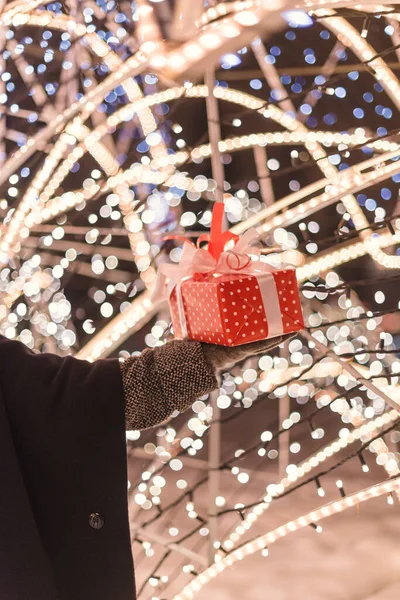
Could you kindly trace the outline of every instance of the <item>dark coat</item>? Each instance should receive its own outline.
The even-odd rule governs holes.
[[[102,360],[92,364],[69,357],[63,358],[51,355],[32,353],[22,344],[0,337],[0,600],[132,600],[135,596],[133,567],[128,520],[125,429],[123,390],[118,360]]]

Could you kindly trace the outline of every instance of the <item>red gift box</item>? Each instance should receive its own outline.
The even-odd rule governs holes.
[[[304,328],[302,312],[295,270],[291,268],[276,270],[260,260],[251,260],[249,253],[253,254],[258,252],[248,244],[257,236],[256,230],[249,230],[240,239],[231,233],[222,231],[223,203],[217,203],[214,207],[210,236],[203,236],[200,241],[209,240],[208,250],[200,249],[185,240],[180,265],[161,265],[160,276],[170,278],[170,293],[169,298],[174,334],[178,338],[185,338],[227,346],[234,346],[298,331]],[[224,251],[224,246],[229,239],[234,239],[236,243],[232,250]]]

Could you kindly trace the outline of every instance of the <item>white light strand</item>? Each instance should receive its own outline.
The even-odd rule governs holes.
[[[290,534],[333,515],[338,514],[352,507],[369,500],[400,489],[400,481],[398,477],[394,479],[375,485],[348,496],[338,501],[326,504],[261,536],[247,543],[232,552],[194,578],[183,590],[174,596],[173,600],[190,600],[210,581],[237,562],[255,553],[264,549]]]
[[[392,410],[377,418],[359,426],[362,419],[359,413],[347,409],[347,414],[353,424],[357,423],[357,427],[345,437],[340,437],[330,443],[321,450],[298,466],[290,473],[290,477],[286,476],[279,482],[275,486],[275,497],[279,497],[283,492],[291,487],[294,483],[311,473],[311,471],[330,458],[344,449],[349,445],[361,439],[365,441],[371,438],[381,429],[387,425],[396,421],[399,417],[398,411]],[[222,542],[222,546],[229,551],[270,506],[273,496],[269,502],[262,502],[248,512],[243,522],[236,527],[235,531],[230,534],[229,538]],[[383,447],[380,451],[384,451]]]

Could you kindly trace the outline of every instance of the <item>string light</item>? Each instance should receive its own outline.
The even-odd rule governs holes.
[[[173,600],[190,600],[210,581],[219,575],[227,568],[253,554],[264,549],[267,545],[269,546],[289,534],[314,523],[315,525],[323,519],[339,513],[349,508],[373,498],[381,496],[399,488],[399,478],[373,486],[342,499],[339,501],[327,504],[284,525],[263,535],[256,538],[233,551],[209,568],[183,588],[182,591],[175,595]]]
[[[341,480],[337,480],[336,483],[336,485],[342,497],[345,497],[346,495],[344,490],[343,481]]]
[[[362,470],[364,473],[368,473],[369,471],[369,467],[365,461],[364,457],[363,457],[362,453],[359,454],[359,458],[361,465]]]
[[[316,478],[317,492],[320,497],[324,497],[325,495],[325,491],[321,485],[319,480],[320,479]]]

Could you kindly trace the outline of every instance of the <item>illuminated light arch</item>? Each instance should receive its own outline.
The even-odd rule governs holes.
[[[373,259],[386,268],[399,268],[400,264],[400,257],[389,256],[377,247],[375,238],[372,238],[372,230],[361,231],[361,236],[365,242],[367,247],[367,251]],[[342,201],[352,218],[357,229],[363,229],[368,228],[368,222],[356,200],[353,195],[345,194],[342,199]],[[310,144],[307,148],[317,163],[323,173],[327,176],[337,172],[336,168],[323,158],[326,154],[322,148],[318,145]],[[257,100],[247,94],[239,93],[246,97],[245,106],[250,106],[265,116],[265,112],[274,111],[275,107],[269,105],[266,109],[262,108],[263,103],[259,101],[261,106],[257,110]],[[226,99],[232,98],[233,103],[236,96],[232,96],[229,88],[221,88],[217,87],[215,91]],[[289,130],[296,120],[285,114],[282,124]]]
[[[337,9],[350,7],[355,9],[359,8],[362,10],[363,5],[370,5],[377,7],[381,7],[387,5],[391,6],[397,3],[389,0],[383,0],[378,2],[374,0],[364,0],[360,3],[354,6],[354,0],[304,0],[295,4],[295,8],[302,9],[309,11],[315,11],[319,9],[324,9],[335,8]]]
[[[64,126],[78,114],[82,113],[80,118],[86,119],[95,108],[107,92],[111,90],[117,85],[129,77],[133,77],[143,71],[147,64],[147,60],[141,55],[135,55],[130,58],[119,68],[118,72],[113,73],[109,76],[93,90],[89,92],[78,101],[74,103],[55,119],[55,122],[48,125],[35,135],[11,157],[3,167],[0,176],[0,183],[4,182],[19,166],[36,151],[37,145],[47,141],[51,136],[61,132]]]
[[[231,550],[239,540],[254,524],[265,511],[268,510],[274,499],[279,499],[279,496],[321,464],[356,441],[369,439],[378,433],[384,426],[394,422],[399,419],[399,411],[392,409],[380,417],[360,424],[361,415],[358,412],[355,416],[349,410],[350,421],[355,428],[351,431],[347,437],[340,437],[330,443],[315,454],[296,467],[296,471],[291,472],[290,477],[286,476],[275,486],[275,494],[271,497],[271,501],[267,502],[260,501],[260,503],[249,511],[244,518],[243,522],[235,528],[234,532],[222,542],[222,546],[227,550]],[[400,411],[400,385],[394,386],[396,396]],[[400,474],[398,468],[393,472],[386,469],[389,477]],[[376,454],[379,454],[383,451],[389,451],[385,443],[382,448],[377,448]]]
[[[400,110],[400,82],[393,72],[383,59],[379,57],[371,60],[377,53],[376,51],[347,20],[339,16],[333,11],[324,11],[322,10],[315,13],[320,17],[334,15],[334,18],[320,18],[319,21],[329,30],[334,33],[341,43],[348,48],[358,57],[361,62],[368,61],[368,65],[373,72],[373,76],[382,86],[386,93],[398,110]]]
[[[74,162],[82,156],[82,148],[75,148],[54,176],[54,184],[51,179],[47,185],[44,194],[39,195],[39,206],[34,201],[37,195],[44,187],[55,167],[65,150],[74,138],[83,139],[82,126],[83,118],[77,117],[66,129],[48,156],[42,169],[36,176],[34,181],[26,193],[17,210],[13,216],[6,230],[5,240],[1,247],[4,253],[11,246],[29,214],[31,205],[34,204],[36,211],[43,205],[56,190],[69,172],[68,162]],[[155,94],[151,97],[141,98],[132,102],[130,106],[125,106],[107,119],[107,125],[99,125],[91,134],[90,138],[97,142],[107,133],[109,125],[114,127],[125,119],[127,114],[138,114],[153,104],[180,97],[185,94],[189,98],[205,98],[208,94],[208,87],[204,86],[194,86],[188,89],[183,86],[164,92]],[[233,102],[253,110],[257,110],[266,118],[270,118],[282,126],[294,132],[308,133],[308,129],[294,118],[288,116],[280,109],[271,105],[264,110],[262,101],[253,96],[229,89],[214,87],[214,94],[224,100]],[[306,140],[305,145],[316,161],[326,155],[319,143]],[[153,159],[153,163],[162,168],[169,166],[166,151],[161,154],[157,152],[157,157]],[[319,161],[318,165],[326,176],[336,173],[336,169],[332,168],[328,161]]]
[[[26,159],[32,155],[37,144],[46,141],[81,112],[84,119],[94,110],[106,93],[112,90],[116,85],[124,83],[128,79],[137,75],[149,65],[154,70],[162,69],[164,75],[172,77],[180,77],[192,66],[200,64],[209,51],[217,51],[225,42],[239,37],[243,31],[261,21],[264,16],[270,16],[270,27],[274,24],[274,14],[278,20],[279,7],[262,3],[259,7],[255,7],[252,12],[244,10],[230,18],[220,20],[216,23],[209,26],[213,30],[209,32],[207,28],[198,32],[194,39],[181,45],[179,51],[177,49],[171,50],[164,55],[153,54],[148,56],[140,51],[125,61],[122,65],[95,88],[83,96],[78,102],[74,102],[70,107],[57,117],[56,122],[48,125],[29,140],[27,144],[20,148],[4,166],[0,175],[0,183],[4,182]],[[4,13],[3,18],[7,17],[11,13]],[[199,55],[198,49],[202,50]]]
[[[333,202],[340,198],[343,190],[353,189],[342,177],[336,182],[323,179],[275,203],[272,207],[265,209],[247,221],[236,225],[232,230],[239,233],[250,226],[258,225],[262,220],[271,217],[274,212],[288,207],[291,200],[297,201],[329,184],[337,183],[337,190],[325,192],[319,197],[326,206],[330,197]],[[298,269],[298,277],[300,282],[358,257],[364,256],[367,251],[365,242],[360,241],[341,249],[337,247],[334,251],[330,251],[319,257],[310,258],[304,266]],[[362,180],[361,169],[371,168],[375,161],[391,160],[398,153],[389,153],[366,161],[346,170],[346,175],[353,174],[355,179],[353,185],[357,189],[363,189],[372,181],[376,183],[400,172],[400,161],[393,162],[377,171],[372,171],[364,175],[366,181]],[[161,185],[164,177],[161,172],[153,172],[141,165],[138,165],[128,173],[124,173],[124,179],[119,175],[109,180],[110,190],[122,181],[129,181],[132,185],[135,181],[144,180]],[[86,191],[75,194],[71,192],[64,195],[60,200],[64,203],[61,212],[90,197],[90,192]],[[99,354],[96,350],[96,359],[105,356],[120,344],[113,342],[109,347],[107,335],[100,332],[95,338],[98,344],[97,348],[102,348]],[[376,239],[374,251],[378,251],[400,241],[400,232],[397,232],[394,237],[391,233],[382,234]],[[51,219],[58,214],[58,203],[53,208],[50,203],[48,207],[49,213],[47,218]],[[311,210],[318,210],[319,204],[314,197],[308,202],[313,203]],[[272,223],[276,226],[285,226],[285,220],[281,218],[280,222]],[[85,346],[81,351],[83,356],[91,356]],[[136,308],[140,303],[140,298],[134,301]],[[287,212],[285,217],[290,218],[291,214]],[[109,331],[113,331],[111,320]],[[100,189],[97,185],[94,194]],[[182,185],[182,182],[176,181],[177,185]],[[91,339],[90,348],[94,347]],[[342,191],[341,185],[345,185]],[[130,332],[134,333],[135,329]]]
[[[136,113],[137,107],[148,106],[180,98],[184,94],[189,98],[205,97],[208,92],[207,86],[194,86],[188,89],[183,86],[174,88],[153,95],[140,100],[138,104],[133,103],[121,109],[107,119],[107,124],[100,125],[92,133],[93,139],[98,140],[107,133],[109,126],[115,127],[129,116]],[[214,91],[216,96],[224,100],[236,103],[251,110],[257,110],[266,118],[270,118],[293,133],[308,137],[308,129],[278,108],[273,106],[264,107],[264,103],[256,97],[228,88],[222,88],[216,87]],[[311,142],[305,145],[316,160],[326,176],[336,174],[337,170],[325,160],[320,160],[321,156],[325,156],[324,150],[312,138]],[[40,198],[42,204],[46,202],[51,195],[52,190],[56,190],[62,180],[58,175],[54,184],[50,182],[46,191]],[[73,161],[80,157],[81,150],[74,149],[66,160]],[[59,171],[64,177],[68,174],[69,168],[64,164]],[[166,166],[165,159],[162,159],[162,167]],[[121,181],[125,179],[125,175],[121,174]],[[361,211],[357,204],[357,210]],[[19,217],[15,214],[14,219]],[[18,230],[17,224],[14,229]],[[153,165],[158,163],[153,161]]]
[[[219,148],[220,152],[231,153],[260,145],[262,146],[277,145],[303,145],[316,142],[328,147],[343,144],[350,146],[364,144],[372,147],[378,150],[383,150],[385,144],[388,150],[396,150],[399,146],[397,143],[380,141],[369,142],[365,135],[335,133],[327,131],[290,132],[287,131],[283,132],[253,133],[224,139],[219,142]],[[202,159],[209,158],[212,152],[209,144],[204,144],[192,149],[189,154],[182,151],[168,157],[169,163],[178,165],[190,158],[195,161]]]
[[[363,170],[370,169],[377,164],[392,160],[400,155],[400,149],[362,162],[347,169],[345,174],[328,179],[321,179],[277,201],[270,207],[264,209],[255,215],[236,225],[231,230],[236,233],[242,233],[250,226],[258,226],[266,221],[262,228],[266,232],[293,222],[297,219],[315,213],[320,209],[321,205],[326,206],[339,200],[343,193],[360,191],[369,185],[378,183],[400,172],[400,161],[392,162],[373,172],[362,174]],[[139,182],[151,183],[155,185],[176,186],[186,190],[193,189],[193,180],[182,173],[176,173],[170,177],[166,174],[159,171],[153,171],[149,167],[137,163],[129,169],[110,178],[102,188],[102,192],[106,193],[122,183],[133,185]],[[28,223],[29,227],[45,222],[72,208],[84,200],[89,200],[101,190],[99,184],[94,184],[92,189],[67,192],[61,196],[49,200],[41,214],[32,212],[28,217]],[[292,203],[297,203],[327,186],[331,186],[329,190],[304,202],[298,206],[286,212],[284,216],[275,214],[290,207]],[[395,238],[392,243],[397,243]],[[389,245],[385,242],[384,246]]]
[[[316,161],[324,156],[323,149],[313,142],[307,143],[306,142],[306,146]],[[96,38],[95,42],[90,43],[92,44],[90,45],[96,49],[96,44],[98,44],[99,48],[97,51],[100,55],[104,54],[108,55],[110,53],[107,45],[98,40],[97,36],[90,34]],[[336,169],[326,161],[320,161],[319,166],[326,176],[331,172],[337,171]],[[57,19],[57,17],[54,17],[54,26],[58,26],[61,28],[65,28],[67,26],[66,19]],[[45,16],[47,20],[46,25],[51,21],[52,17],[47,14]],[[114,57],[114,63],[112,68],[115,68],[116,64],[115,61],[120,60],[116,57]],[[286,120],[288,121],[282,125],[288,127],[291,120]],[[41,24],[43,23],[39,20],[44,17],[40,14],[37,18]],[[244,7],[243,3],[237,5],[238,9]],[[83,25],[81,34],[86,28]],[[354,205],[356,205],[356,210],[358,210],[358,206],[354,201]],[[167,153],[162,152],[163,156],[165,157]],[[304,126],[301,127],[306,130]],[[88,39],[91,39],[88,35]],[[102,48],[104,44],[105,48]],[[48,187],[51,189],[51,186]],[[12,222],[10,225],[12,226]]]
[[[396,478],[370,487],[345,497],[338,501],[326,504],[306,514],[244,544],[227,555],[198,575],[178,593],[174,596],[173,600],[190,600],[210,581],[237,562],[251,555],[264,549],[290,534],[330,516],[340,513],[352,507],[374,498],[393,492],[400,491],[400,476]]]
[[[350,168],[346,175],[338,175],[328,180],[321,180],[302,189],[302,195],[297,192],[279,200],[271,206],[250,218],[251,225],[255,225],[261,221],[266,221],[262,227],[262,231],[269,232],[278,227],[287,226],[299,220],[317,212],[321,208],[336,202],[342,198],[344,194],[357,192],[374,184],[379,183],[399,173],[400,165],[398,161],[390,162],[392,158],[397,158],[399,154],[399,149],[386,155],[388,162],[381,170],[371,173],[362,171],[380,163],[379,158],[370,159]],[[329,188],[319,195],[313,196],[309,199],[294,207],[290,208],[293,203],[306,197],[324,187]],[[243,233],[242,223],[234,226],[233,231]],[[273,215],[285,209],[289,209],[283,214]],[[393,245],[397,238],[393,237]],[[368,242],[364,240],[363,242],[366,246]]]
[[[38,12],[27,15],[28,21],[23,25],[35,26],[40,28],[45,26],[51,29],[56,29],[67,32],[77,39],[80,38],[85,41],[92,52],[97,56],[102,59],[112,72],[119,68],[123,63],[119,56],[95,33],[88,32],[86,26],[75,22],[67,15],[56,15],[50,11],[38,11]],[[144,104],[137,112],[144,135],[154,131],[157,127],[153,114],[149,111],[148,106]],[[138,84],[132,79],[128,79],[121,84],[124,88],[130,102],[136,102],[144,98],[144,96]],[[161,145],[165,147],[163,141]]]
[[[74,136],[80,141],[86,138],[85,146],[102,167],[108,175],[113,175],[120,168],[112,156],[93,135],[87,138],[88,130],[83,125],[84,117],[79,117],[67,126],[65,133],[70,135],[62,135],[50,152],[41,171],[37,174],[33,183],[27,191],[7,229],[8,237],[5,244],[3,242],[2,250],[6,252],[23,223],[37,194],[45,185],[53,170],[64,153]],[[114,71],[122,66],[122,61],[96,34],[88,33],[85,26],[74,23],[67,15],[55,16],[50,11],[36,15],[24,15],[24,21],[33,26],[45,26],[75,33],[77,37],[85,37],[88,45],[95,54],[103,59],[111,71]],[[144,136],[158,128],[149,106],[143,105],[138,108],[137,113]],[[131,103],[139,101],[143,98],[142,90],[133,79],[129,79],[121,83]],[[161,136],[160,142],[149,149],[154,159],[167,156],[167,151]],[[49,184],[48,188],[51,194],[53,185]],[[60,183],[63,179],[55,178]],[[126,211],[128,216],[131,211]]]
[[[51,150],[44,163],[42,170],[38,172],[33,182],[21,202],[6,232],[5,242],[1,243],[3,252],[7,251],[21,228],[27,233],[24,226],[32,206],[39,207],[43,202],[43,196],[40,192],[44,187],[50,196],[69,172],[69,168],[61,168],[54,174],[53,181],[57,182],[55,187],[49,179],[58,162],[68,150],[72,140],[76,137],[102,168],[108,177],[114,175],[119,171],[119,165],[114,157],[96,136],[83,124],[84,118],[76,117],[72,123],[68,124],[64,132]],[[87,33],[87,29],[84,25],[74,23],[68,15],[55,15],[50,11],[26,14],[19,18],[15,17],[12,21],[13,26],[27,24],[31,26],[46,27],[70,32],[77,38],[84,39],[93,53],[102,59],[111,71],[116,71],[123,64],[121,60],[96,33]],[[134,204],[129,201],[124,201],[125,194],[119,191],[118,195],[120,208],[127,225],[128,237],[132,251],[133,259],[137,258],[135,250],[137,243],[144,240],[144,235],[141,231],[135,234],[130,231],[129,223],[139,218],[134,211]],[[158,128],[150,107],[143,103],[136,112],[144,137]],[[136,82],[130,78],[121,84],[130,102],[137,102],[143,99],[142,91]],[[168,156],[167,149],[161,135],[159,142],[150,147],[150,153],[153,159],[160,160]],[[146,285],[153,282],[155,277],[154,267],[149,266],[145,271],[141,271],[140,275]],[[79,145],[73,158],[77,159],[83,154]],[[39,203],[35,203],[38,192],[39,196]],[[152,260],[148,255],[148,264]]]
[[[137,331],[153,317],[159,312],[162,307],[166,304],[165,301],[153,303],[150,298],[150,293],[146,291],[142,293],[140,297],[132,301],[130,308],[121,313],[110,322],[102,331],[106,335],[98,336],[94,336],[76,355],[76,357],[91,362],[108,354],[117,346],[117,347],[132,334],[132,331]]]

